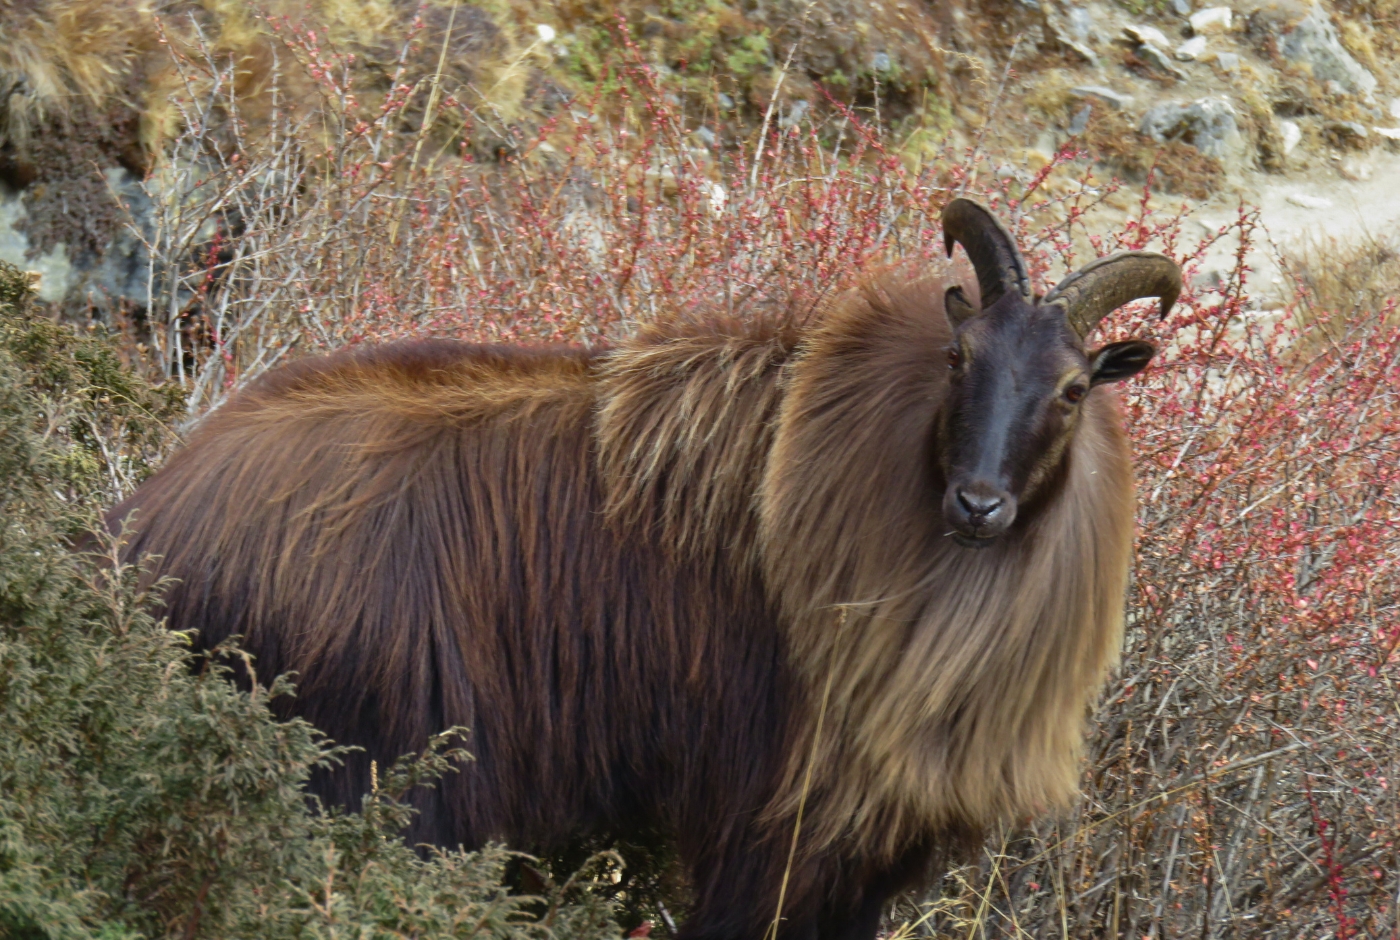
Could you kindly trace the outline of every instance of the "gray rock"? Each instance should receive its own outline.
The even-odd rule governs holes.
[[[1179,140],[1194,146],[1203,153],[1218,159],[1227,166],[1238,167],[1243,158],[1245,145],[1235,110],[1228,100],[1221,98],[1204,98],[1193,102],[1167,102],[1151,108],[1142,119],[1139,131],[1160,143]]]
[[[1142,44],[1136,48],[1135,54],[1139,61],[1158,74],[1168,75],[1179,80],[1185,80],[1187,76],[1174,64],[1169,56],[1158,46],[1151,44]]]
[[[1171,44],[1165,34],[1155,27],[1139,25],[1131,25],[1123,27],[1123,32],[1135,45],[1150,44],[1162,48],[1168,48]]]
[[[1099,41],[1099,37],[1093,16],[1087,9],[1081,6],[1072,6],[1066,12],[1065,17],[1070,38],[1081,43],[1091,43]]]
[[[27,213],[19,193],[0,183],[0,259],[11,263],[25,270],[37,272],[41,277],[39,289],[39,299],[49,302],[60,301],[65,297],[74,280],[75,272],[63,245],[56,246],[45,254],[35,258],[28,258],[30,245],[27,236],[18,229]]]
[[[877,52],[872,58],[871,63],[871,67],[873,71],[882,73],[890,71],[891,65],[891,59],[887,52]]]
[[[1194,61],[1200,59],[1205,52],[1209,41],[1203,36],[1196,36],[1179,45],[1175,51],[1175,57],[1180,61]]]
[[[1087,23],[1077,22],[1076,17],[1087,18],[1089,14],[1082,8],[1075,7],[1070,9],[1064,21],[1052,14],[1046,14],[1045,21],[1052,39],[1062,47],[1074,53],[1082,60],[1095,67],[1099,64],[1098,54],[1087,44],[1096,36],[1092,29],[1092,20]]]
[[[1202,268],[1191,280],[1192,286],[1198,290],[1218,290],[1229,280],[1229,273],[1223,269],[1217,268]]]
[[[1115,109],[1121,109],[1132,103],[1132,96],[1124,94],[1103,86],[1087,85],[1074,87],[1070,91],[1071,95],[1081,98],[1092,98],[1100,101]]]
[[[1330,19],[1321,7],[1316,7],[1283,36],[1279,48],[1282,55],[1288,60],[1309,66],[1315,78],[1320,82],[1335,81],[1350,93],[1370,99],[1377,88],[1377,79],[1344,48]]]
[[[1302,138],[1302,130],[1296,122],[1289,120],[1281,120],[1277,123],[1282,142],[1283,154],[1286,156],[1292,152],[1300,142]]]
[[[1193,9],[1189,0],[1171,0],[1171,9],[1178,15],[1184,17],[1189,17]]]
[[[1233,21],[1233,13],[1230,7],[1213,7],[1198,11],[1189,17],[1189,23],[1194,34],[1199,35],[1226,32],[1231,29]]]
[[[1075,115],[1069,124],[1068,131],[1073,137],[1082,134],[1086,129],[1093,110],[1091,104],[1085,104]]]
[[[154,237],[154,202],[141,181],[122,168],[110,168],[105,173],[110,191],[114,193],[126,211],[128,223],[120,229],[98,262],[86,272],[81,287],[86,300],[100,308],[109,309],[123,305],[146,307],[149,303],[149,255],[144,241]]]
[[[1239,69],[1241,60],[1238,54],[1231,52],[1221,52],[1215,56],[1214,62],[1222,71],[1229,72],[1233,72]]]
[[[1088,64],[1096,68],[1099,66],[1099,58],[1096,52],[1087,46],[1081,43],[1073,41],[1066,41],[1061,39],[1061,44],[1074,53],[1081,59]]]
[[[798,100],[793,102],[785,115],[781,116],[778,122],[780,127],[787,128],[800,124],[809,111],[810,105],[806,100]]]
[[[1296,193],[1288,196],[1287,201],[1292,204],[1306,209],[1327,209],[1333,206],[1332,201],[1323,197],[1302,193]]]
[[[19,227],[27,213],[21,194],[0,185],[0,258],[42,275],[40,296],[44,301],[89,305],[100,311],[111,312],[124,307],[141,309],[149,306],[150,255],[145,244],[155,237],[157,199],[168,199],[170,180],[190,180],[179,175],[154,176],[145,183],[121,167],[111,167],[104,171],[108,187],[124,209],[125,220],[99,257],[71,258],[63,244],[36,258],[28,258],[30,244]],[[202,242],[212,238],[218,222],[209,218],[197,233]]]

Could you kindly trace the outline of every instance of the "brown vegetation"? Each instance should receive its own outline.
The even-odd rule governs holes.
[[[1400,319],[1396,306],[1400,299],[1400,247],[1393,236],[1365,232],[1348,239],[1316,235],[1289,249],[1283,259],[1283,267],[1297,287],[1298,317],[1309,328],[1303,348],[1311,352],[1320,346],[1347,342],[1355,332],[1379,325],[1392,325]]]

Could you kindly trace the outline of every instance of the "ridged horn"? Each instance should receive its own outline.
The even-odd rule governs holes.
[[[1179,297],[1182,284],[1180,266],[1165,256],[1154,252],[1128,251],[1096,259],[1064,279],[1041,301],[1043,305],[1057,304],[1063,307],[1070,324],[1082,339],[1086,337],[1108,313],[1131,301],[1148,297],[1160,298],[1160,311],[1163,319]]]
[[[943,209],[942,218],[946,252],[951,256],[955,242],[962,245],[970,258],[979,282],[982,309],[988,308],[1009,290],[1016,291],[1027,303],[1032,300],[1031,281],[1025,264],[1009,231],[988,209],[975,201],[960,197],[953,200]]]

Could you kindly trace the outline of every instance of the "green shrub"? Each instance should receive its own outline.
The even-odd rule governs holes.
[[[398,838],[411,812],[397,799],[410,788],[458,771],[466,752],[450,747],[455,731],[439,737],[425,754],[386,769],[363,813],[317,812],[302,788],[312,768],[337,760],[342,751],[303,721],[277,721],[267,701],[294,692],[286,677],[244,691],[225,680],[227,657],[196,657],[184,636],[167,631],[148,613],[150,599],[133,568],[114,564],[111,544],[75,553],[72,540],[89,530],[114,489],[145,472],[141,455],[156,455],[174,439],[169,426],[183,408],[179,395],[149,386],[125,368],[105,341],[81,336],[31,313],[22,273],[0,262],[0,729],[0,936],[20,938],[251,937],[617,937],[610,910],[581,877],[532,897],[511,894],[502,883],[513,854],[497,846],[478,852],[416,852]],[[606,856],[584,867],[586,872],[613,863]]]

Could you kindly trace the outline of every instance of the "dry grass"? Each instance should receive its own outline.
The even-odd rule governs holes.
[[[156,44],[151,24],[150,5],[146,0],[117,0],[99,3],[92,0],[34,0],[0,7],[0,121],[0,142],[25,143],[46,120],[69,115],[74,104],[80,102],[102,110],[109,100],[125,92],[140,59],[154,51]]]
[[[154,152],[183,127],[170,98],[188,80],[171,69],[169,44],[188,53],[209,55],[232,67],[229,77],[244,117],[253,125],[272,119],[274,109],[313,111],[321,104],[315,87],[295,71],[278,71],[277,24],[315,31],[317,44],[354,56],[345,60],[358,74],[361,95],[382,99],[400,65],[419,76],[432,73],[441,56],[444,66],[438,79],[448,93],[474,88],[504,121],[515,119],[538,80],[539,67],[549,64],[530,22],[517,22],[514,8],[431,1],[419,7],[380,0],[268,0],[255,4],[234,0],[204,0],[177,8],[147,0],[27,0],[0,6],[0,146],[12,147],[22,159],[32,138],[43,129],[121,108],[139,116],[133,140]],[[275,104],[270,96],[275,84],[281,97]]]
[[[1355,333],[1373,328],[1377,323],[1389,327],[1400,323],[1400,311],[1395,307],[1400,296],[1400,241],[1393,235],[1363,232],[1346,239],[1314,234],[1286,251],[1281,259],[1284,270],[1295,283],[1298,300],[1296,318],[1307,330],[1300,348],[1308,352],[1345,342]]]
[[[1184,142],[1176,141],[1160,144],[1139,133],[1137,126],[1124,114],[1098,102],[1073,96],[1069,90],[1075,83],[1066,75],[1052,72],[1039,77],[1035,85],[1020,98],[1019,107],[1042,115],[1052,123],[1070,127],[1074,116],[1087,106],[1092,108],[1088,121],[1076,144],[1092,159],[1113,173],[1135,182],[1145,182],[1150,171],[1155,189],[1203,200],[1219,189],[1226,177],[1220,162]]]
[[[1379,53],[1393,55],[1400,50],[1400,3],[1395,0],[1340,0],[1335,4],[1338,14],[1335,19],[1342,42],[1359,61],[1384,81],[1386,68]]]
[[[1224,181],[1225,174],[1219,161],[1202,153],[1195,147],[1180,140],[1159,144],[1138,132],[1137,127],[1119,112],[1107,111],[1091,118],[1083,136],[1083,147],[1114,172],[1135,181],[1145,180],[1150,172],[1156,185],[1165,192],[1183,195],[1195,200],[1204,200],[1217,191]]]

